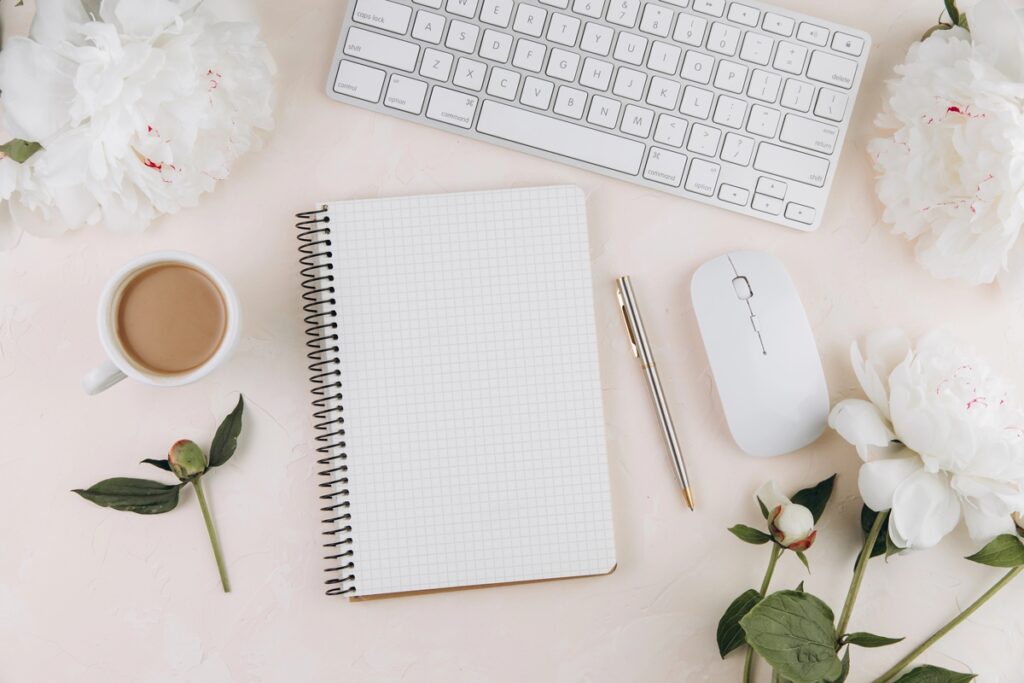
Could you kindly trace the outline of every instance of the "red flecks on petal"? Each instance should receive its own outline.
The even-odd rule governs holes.
[[[954,113],[959,114],[963,113],[960,107],[954,105],[947,108],[947,112],[950,113]]]

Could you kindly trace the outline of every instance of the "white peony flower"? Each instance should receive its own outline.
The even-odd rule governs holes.
[[[888,329],[868,336],[863,350],[854,342],[851,352],[854,371],[869,401],[848,398],[834,406],[828,424],[856,448],[864,462],[859,473],[859,489],[866,506],[876,511],[891,510],[889,529],[892,541],[901,548],[925,548],[933,546],[957,526],[962,516],[973,539],[983,541],[1013,530],[1013,515],[1024,510],[1024,415],[1011,396],[1010,386],[992,374],[985,363],[944,334],[934,333],[922,338],[913,349],[904,332]]]
[[[0,103],[6,128],[15,137],[42,143],[43,149],[22,165],[9,200],[13,223],[0,221],[0,245],[13,241],[18,228],[46,236],[103,222],[112,230],[142,230],[158,215],[192,206],[222,178],[240,155],[259,144],[258,133],[272,128],[272,60],[255,24],[217,21],[199,0],[40,0],[29,38],[11,38],[0,52]],[[5,185],[0,176],[0,200]]]
[[[968,12],[971,33],[959,28],[938,31],[910,48],[905,63],[895,69],[897,77],[888,83],[888,97],[875,123],[893,134],[868,144],[878,176],[876,191],[885,207],[884,218],[898,234],[915,241],[917,259],[934,277],[957,279],[972,286],[1004,279],[1009,270],[1024,269],[1024,248],[1018,242],[1024,222],[1024,53],[1024,13],[1024,0],[983,0]]]
[[[781,545],[791,550],[804,551],[811,547],[817,535],[813,515],[807,507],[792,502],[789,498],[781,494],[773,481],[769,481],[756,492],[756,496],[769,512],[768,522],[773,538]]]

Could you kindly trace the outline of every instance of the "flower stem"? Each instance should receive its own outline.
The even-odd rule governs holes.
[[[212,517],[209,510],[200,476],[192,480],[202,512],[210,540],[224,592],[228,594],[231,590],[226,568],[223,559],[219,539],[215,529]]]
[[[783,549],[780,545],[773,543],[768,566],[760,588],[759,593],[762,598],[766,595],[769,586],[777,563]],[[750,683],[753,657],[753,649],[748,646],[745,659],[743,673],[743,679],[744,683]]]
[[[874,683],[887,683],[892,680],[918,657],[939,640],[968,618],[1024,570],[1024,566],[1019,566],[1012,569],[999,580],[993,586],[966,609],[942,627],[905,657],[881,676],[875,679]]]
[[[860,590],[864,574],[877,539],[888,514],[887,510],[877,513],[863,545],[860,555],[856,564],[854,574],[837,627],[837,635],[841,638],[845,633],[852,615],[852,611]]]

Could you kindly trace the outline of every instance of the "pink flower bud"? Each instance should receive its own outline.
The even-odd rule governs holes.
[[[168,455],[168,461],[175,475],[182,481],[189,481],[204,473],[207,468],[206,456],[198,445],[189,440],[179,440],[172,446]]]

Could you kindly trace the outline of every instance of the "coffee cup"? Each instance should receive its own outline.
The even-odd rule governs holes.
[[[99,302],[97,318],[100,340],[108,360],[82,377],[83,390],[90,395],[99,393],[128,377],[150,385],[167,387],[188,384],[208,375],[229,357],[237,343],[240,331],[240,308],[234,291],[226,279],[208,263],[190,254],[174,251],[160,251],[141,256],[124,265],[105,286]]]

